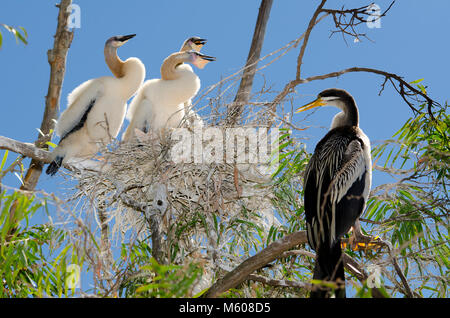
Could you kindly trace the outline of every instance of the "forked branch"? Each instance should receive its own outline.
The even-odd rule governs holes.
[[[312,81],[330,78],[353,72],[363,72],[377,74],[384,77],[384,81],[381,86],[380,95],[384,88],[386,83],[390,82],[401,97],[405,102],[414,112],[419,113],[419,110],[414,106],[416,103],[421,104],[426,103],[429,116],[434,119],[432,111],[434,106],[439,106],[439,104],[427,95],[423,90],[416,88],[406,81],[399,75],[375,69],[363,67],[353,67],[338,71],[306,78],[301,78],[301,69],[310,34],[315,25],[328,15],[332,15],[337,28],[341,33],[357,37],[362,34],[356,32],[354,27],[361,23],[370,21],[366,18],[372,13],[368,10],[371,5],[358,8],[336,10],[322,8],[327,0],[322,0],[316,9],[308,25],[300,50],[297,60],[296,71],[296,78],[288,82],[283,89],[272,101],[268,103],[269,108],[269,112],[276,113],[276,107],[285,100],[286,96],[294,92],[296,87],[301,84],[305,84]],[[378,16],[378,19],[385,15],[391,8],[395,2],[394,0],[385,11]],[[344,20],[347,15],[351,16],[350,20]],[[320,12],[325,14],[319,18]]]
[[[322,9],[321,11],[332,15],[336,30],[331,31],[331,36],[337,33],[341,33],[345,41],[345,35],[353,37],[359,40],[360,37],[367,37],[365,33],[361,33],[356,30],[357,26],[363,23],[373,23],[384,17],[391,8],[395,2],[394,0],[384,12],[377,12],[380,8],[374,3],[369,4],[369,5],[357,8],[347,9],[343,7],[339,10],[333,9]]]

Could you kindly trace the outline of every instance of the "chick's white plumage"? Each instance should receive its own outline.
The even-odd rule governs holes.
[[[184,103],[196,95],[200,87],[200,79],[193,71],[191,66],[186,64],[179,65],[176,71],[179,77],[175,80],[152,79],[145,82],[131,103],[126,119],[130,120],[130,124],[124,136],[124,140],[128,139],[127,133],[134,134],[131,130],[137,128],[146,132],[150,129],[155,132],[159,132],[163,127],[177,127],[181,121],[185,114]]]
[[[125,117],[127,100],[133,96],[141,85],[145,76],[145,68],[142,62],[137,58],[129,58],[125,61],[121,61],[117,56],[115,50],[134,35],[110,38],[105,45],[105,57],[109,66],[115,77],[107,76],[89,80],[81,84],[68,95],[68,107],[61,115],[57,122],[55,131],[61,138],[59,143],[52,153],[53,161],[46,170],[47,174],[54,175],[62,164],[74,158],[84,158],[95,155],[100,145],[109,143],[112,138],[117,137]]]
[[[164,60],[161,70],[161,78],[148,80],[144,83],[131,103],[126,116],[130,123],[123,136],[122,140],[126,142],[130,141],[135,135],[135,128],[147,132],[151,131],[155,133],[159,134],[166,128],[171,128],[178,127],[186,113],[192,117],[199,117],[193,111],[190,106],[191,99],[196,95],[200,88],[200,79],[194,72],[191,66],[185,63],[191,63],[199,68],[203,68],[207,63],[215,59],[209,56],[203,55],[198,52],[207,40],[194,37],[186,40],[183,45],[180,51],[172,54]]]

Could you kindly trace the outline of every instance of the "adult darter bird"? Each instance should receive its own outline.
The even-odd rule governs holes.
[[[85,158],[94,156],[102,144],[106,144],[118,135],[125,117],[127,100],[133,96],[142,84],[145,77],[145,68],[142,62],[136,57],[131,57],[124,61],[117,56],[117,49],[136,35],[134,34],[121,36],[115,36],[108,39],[105,44],[104,51],[105,61],[115,77],[107,76],[89,80],[81,84],[68,95],[68,107],[61,115],[57,122],[56,132],[61,138],[58,145],[53,152],[53,160],[46,170],[46,174],[55,175],[62,164],[73,158]]]
[[[359,237],[365,237],[361,232],[358,219],[364,210],[370,190],[372,176],[371,151],[369,139],[359,127],[359,117],[358,108],[353,97],[346,90],[331,88],[321,92],[316,100],[299,108],[296,112],[302,112],[319,106],[333,106],[342,110],[333,119],[329,132],[319,141],[305,171],[304,182],[304,205],[306,217],[308,241],[312,249],[316,251],[316,261],[314,270],[313,279],[331,281],[336,282],[338,287],[335,293],[335,297],[345,297],[345,278],[341,245],[341,237],[353,227],[353,234]],[[311,291],[310,297],[314,298],[327,297],[331,296],[330,290],[318,289]]]

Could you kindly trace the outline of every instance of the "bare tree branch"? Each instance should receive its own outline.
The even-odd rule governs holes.
[[[57,116],[59,111],[59,105],[61,90],[65,72],[66,56],[73,38],[73,32],[67,31],[69,13],[68,9],[71,4],[72,0],[61,0],[61,3],[56,7],[60,7],[57,22],[57,27],[53,49],[49,50],[47,54],[51,70],[48,91],[46,98],[46,104],[38,138],[35,144],[38,148],[48,149],[47,142],[51,140],[52,132],[55,126],[54,120]],[[34,190],[37,184],[43,168],[43,161],[32,159],[20,189],[30,191]],[[14,201],[9,212],[10,216],[10,220],[14,220],[17,201]],[[7,237],[9,237],[15,230],[13,227]]]
[[[398,276],[399,276],[402,283],[405,295],[409,298],[414,298],[414,295],[405,276],[404,275],[398,263],[396,256],[402,249],[402,247],[399,248],[395,250],[393,249],[392,244],[388,241],[383,241],[385,240],[381,241],[387,248],[389,253],[389,257],[391,261]],[[423,235],[422,231],[419,235]]]
[[[52,161],[52,157],[51,152],[42,149],[35,146],[34,144],[21,142],[4,136],[0,136],[0,149],[11,151],[33,160],[38,161],[42,164],[47,164]],[[80,162],[73,161],[68,163],[64,163],[63,165],[66,169],[71,171],[80,170],[95,170],[94,167],[90,167],[83,164],[84,163],[95,162],[88,159],[80,159]],[[32,193],[33,190],[19,189],[23,191],[27,191],[27,193]]]
[[[27,157],[31,158],[36,161],[44,163],[51,163],[51,153],[35,146],[34,144],[29,143],[25,143],[12,139],[0,135],[0,149],[9,150]]]
[[[306,47],[308,43],[310,35],[312,31],[312,30],[316,24],[316,21],[320,12],[322,11],[322,7],[323,7],[327,0],[322,0],[321,2],[315,11],[308,25],[302,45],[300,49],[300,52],[297,59],[297,65],[296,80],[299,80],[301,77],[301,66],[303,62],[303,58],[305,53]]]
[[[307,238],[306,231],[300,231],[288,235],[274,242],[260,252],[244,261],[232,271],[228,273],[222,278],[215,282],[203,296],[207,298],[214,298],[231,288],[235,287],[246,280],[252,280],[261,282],[270,285],[282,287],[289,287],[304,288],[310,290],[314,287],[310,283],[292,282],[287,283],[284,281],[269,279],[259,275],[251,274],[255,271],[261,268],[265,265],[279,258],[297,255],[303,255],[314,258],[316,254],[303,250],[299,250],[287,251],[296,246],[307,242]],[[356,261],[348,255],[344,253],[344,262],[346,269],[350,271],[357,279],[363,283],[367,280],[368,275]],[[383,294],[378,289],[372,288],[372,295],[377,298],[384,298]]]
[[[294,91],[295,87],[300,84],[301,72],[301,67],[308,42],[310,34],[313,28],[329,14],[327,12],[319,18],[318,17],[324,4],[325,4],[326,0],[322,0],[321,2],[315,11],[308,25],[307,29],[304,34],[299,40],[303,39],[302,45],[297,59],[296,74],[296,78],[287,83],[283,89],[273,100],[270,104],[270,111],[275,113],[277,105],[281,103],[287,95]]]
[[[262,0],[260,6],[253,37],[245,68],[242,77],[239,88],[232,106],[228,110],[227,121],[229,125],[234,125],[238,120],[243,110],[244,105],[248,102],[253,83],[253,81],[260,56],[262,47],[264,40],[266,28],[272,6],[273,0]]]
[[[305,79],[301,79],[296,82],[299,84],[303,84],[308,83],[315,80],[321,80],[330,78],[334,77],[338,77],[344,74],[354,72],[364,72],[377,74],[385,77],[385,81],[382,86],[383,89],[385,84],[387,80],[389,80],[405,102],[407,103],[410,108],[416,112],[419,112],[413,105],[409,99],[414,98],[415,101],[421,103],[426,102],[428,105],[428,112],[430,117],[434,118],[432,111],[432,107],[439,104],[432,99],[420,90],[415,88],[398,75],[380,70],[371,68],[361,67],[352,67],[339,71],[333,72],[326,74],[314,76],[309,77]],[[394,80],[398,82],[398,88],[393,81]],[[424,99],[419,101],[418,96]]]
[[[281,253],[307,241],[307,236],[306,231],[300,231],[285,236],[282,238],[272,243],[266,248],[255,255],[247,259],[232,271],[228,273],[211,286],[209,290],[204,295],[204,297],[211,298],[217,297],[222,293],[238,285],[247,279],[251,273],[276,259]]]
[[[343,7],[339,10],[331,9],[322,9],[322,12],[328,13],[332,15],[336,30],[331,31],[331,36],[337,33],[341,33],[345,41],[345,35],[357,38],[358,39],[361,37],[366,37],[367,38],[366,34],[357,32],[355,28],[362,23],[373,22],[380,19],[386,15],[396,1],[394,0],[384,12],[379,14],[375,19],[369,21],[368,17],[372,17],[372,7],[374,3],[359,8],[347,9]],[[351,18],[346,18],[348,14]]]
[[[71,0],[61,0],[61,4],[57,5],[59,8],[58,20],[53,49],[49,50],[47,54],[50,67],[50,77],[48,91],[45,103],[45,108],[38,138],[35,143],[37,147],[41,148],[48,149],[46,142],[50,141],[52,136],[52,131],[55,126],[54,120],[58,115],[60,107],[60,96],[64,78],[67,53],[73,38],[73,32],[68,31],[68,19],[70,12],[68,9],[72,2]],[[37,184],[43,168],[43,161],[33,159],[30,164],[21,189],[26,190],[33,190]]]
[[[316,80],[337,77],[346,73],[353,72],[364,72],[373,73],[384,76],[385,80],[381,86],[380,94],[384,89],[386,82],[390,82],[402,98],[413,111],[419,113],[418,109],[414,106],[413,102],[423,103],[427,103],[428,107],[427,111],[431,119],[435,119],[432,112],[432,107],[440,104],[429,97],[426,93],[414,87],[398,75],[375,69],[362,67],[354,67],[339,71],[327,74],[309,77],[305,79],[301,79],[301,67],[308,42],[310,34],[315,25],[329,14],[333,15],[336,26],[343,28],[342,32],[346,32],[350,35],[355,36],[359,35],[354,31],[347,31],[347,28],[352,27],[363,22],[369,21],[364,16],[368,15],[367,9],[370,5],[359,8],[335,10],[333,9],[323,9],[326,0],[322,0],[313,15],[308,25],[297,60],[296,70],[297,70],[295,79],[288,82],[280,93],[269,103],[269,112],[276,112],[276,108],[285,98],[289,94],[293,92],[298,85],[307,83]],[[390,5],[380,16],[385,16],[395,2],[394,0]],[[342,18],[349,14],[352,16],[349,22],[343,22]],[[318,17],[321,12],[325,14],[319,18]]]

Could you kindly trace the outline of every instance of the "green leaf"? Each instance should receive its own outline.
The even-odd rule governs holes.
[[[25,44],[25,45],[29,43],[27,41],[24,37],[24,36],[21,35],[20,32],[16,31],[15,34],[16,38],[17,38]]]
[[[56,148],[57,146],[57,145],[49,141],[48,140],[45,144],[53,148]]]
[[[7,159],[9,151],[7,150],[6,149],[2,160],[2,161],[0,165],[0,171],[2,171]]]
[[[25,28],[20,26],[18,27],[23,31],[25,38],[28,38],[28,34]]]
[[[424,78],[420,78],[422,79],[415,80],[411,82],[408,83],[410,84],[416,84],[424,80]]]
[[[423,94],[427,94],[425,86],[424,86],[420,84],[416,86],[421,90],[421,91]]]

